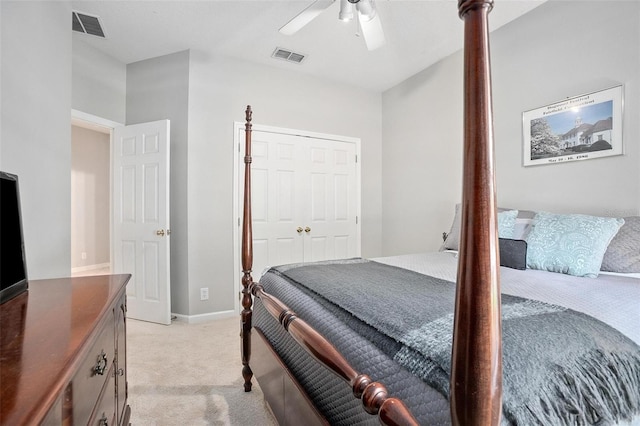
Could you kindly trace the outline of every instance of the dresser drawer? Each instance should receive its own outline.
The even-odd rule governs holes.
[[[112,364],[108,374],[108,381],[96,405],[92,415],[88,423],[87,424],[91,426],[111,426],[116,425],[116,405],[115,382],[114,365]]]
[[[89,420],[103,388],[107,380],[113,379],[113,369],[115,350],[115,333],[113,321],[113,317],[109,317],[107,321],[103,322],[102,329],[98,338],[88,353],[74,377],[72,381],[73,421],[75,425],[82,425],[87,424]],[[115,393],[115,389],[111,392]]]

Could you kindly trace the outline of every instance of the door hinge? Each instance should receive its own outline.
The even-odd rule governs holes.
[[[355,223],[358,224],[358,216],[356,216],[355,219]]]
[[[356,153],[355,158],[355,162],[358,163],[358,156]]]

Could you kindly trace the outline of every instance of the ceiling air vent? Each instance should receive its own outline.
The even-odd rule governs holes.
[[[284,49],[280,48],[276,48],[272,55],[273,58],[285,60],[291,62],[297,63],[301,63],[304,59],[305,55],[297,53]]]
[[[73,31],[79,32],[104,38],[106,37],[100,22],[100,18],[96,16],[89,15],[76,11],[72,11],[72,27]]]

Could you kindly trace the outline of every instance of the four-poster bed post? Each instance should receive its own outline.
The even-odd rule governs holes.
[[[459,15],[465,21],[464,44],[464,117],[463,184],[460,244],[458,269],[450,385],[450,401],[453,424],[476,425],[499,424],[502,407],[501,399],[502,369],[498,238],[494,170],[494,156],[488,26],[488,15],[493,5],[493,0],[459,0]]]
[[[243,309],[241,313],[241,340],[242,344],[241,351],[243,368],[242,373],[244,380],[244,386],[245,392],[250,392],[252,383],[251,382],[253,374],[249,365],[251,353],[252,301],[250,286],[254,282],[251,274],[253,259],[251,197],[251,149],[252,111],[249,105],[245,112],[246,117],[245,132],[245,153],[244,160],[245,166],[243,196],[243,221],[241,253],[243,274],[242,279],[242,303]]]
[[[501,407],[501,338],[498,247],[493,157],[493,138],[488,33],[488,15],[493,5],[493,0],[459,0],[458,9],[465,26],[464,47],[464,151],[461,241],[456,299],[452,359],[451,392],[451,417],[453,424],[478,425],[496,425],[500,423]],[[252,295],[261,299],[266,309],[303,348],[352,387],[354,396],[361,399],[365,410],[371,414],[378,414],[382,424],[418,424],[401,400],[388,397],[386,388],[363,374],[358,374],[332,345],[278,299],[264,292],[262,286],[254,282],[251,273],[253,258],[251,212],[251,131],[252,110],[249,105],[246,110],[245,143],[244,208],[242,239],[242,276],[241,350],[245,391],[250,391],[253,373],[249,364],[251,355]]]

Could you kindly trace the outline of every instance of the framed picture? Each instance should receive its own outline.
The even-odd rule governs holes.
[[[524,166],[570,162],[623,154],[622,129],[623,86],[617,86],[608,89],[578,96],[532,110],[523,112],[523,162]]]

